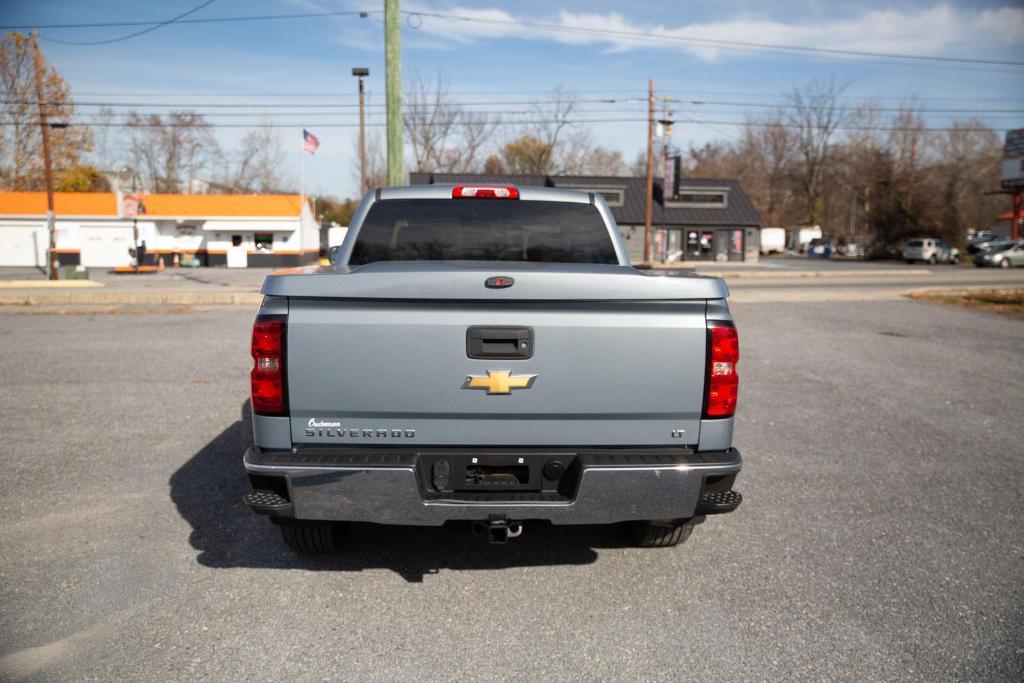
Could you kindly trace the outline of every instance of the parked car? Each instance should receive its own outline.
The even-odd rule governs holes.
[[[862,244],[854,240],[849,240],[837,246],[837,253],[852,258],[863,259],[865,255],[865,250]]]
[[[940,262],[956,264],[960,263],[960,253],[959,249],[952,247],[941,240],[930,238],[915,238],[907,242],[902,254],[904,259],[908,264],[917,261],[923,261],[933,265]]]
[[[986,252],[1002,250],[1017,243],[1017,242],[1006,237],[996,237],[992,239],[975,245],[975,250],[971,253],[976,254],[982,254]]]
[[[902,251],[896,246],[880,242],[876,242],[866,253],[865,258],[869,260],[879,260],[900,259],[902,256]]]
[[[1007,268],[1015,266],[1024,266],[1024,241],[1002,243],[995,247],[986,251],[975,254],[973,261],[977,267],[984,267],[989,266]]]
[[[804,253],[812,240],[822,238],[822,230],[818,225],[811,227],[803,227],[791,229],[787,233],[787,244],[788,250],[795,252]]]
[[[811,240],[807,247],[807,253],[810,258],[831,258],[835,251],[835,246],[834,241],[830,239],[817,238]]]
[[[1013,241],[1005,237],[991,233],[989,230],[978,234],[967,243],[967,251],[971,254],[982,253],[996,246],[1003,244],[1012,244]]]

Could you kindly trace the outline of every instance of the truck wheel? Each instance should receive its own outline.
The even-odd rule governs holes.
[[[634,540],[639,547],[674,547],[684,542],[691,534],[694,528],[692,524],[685,523],[650,521],[636,522],[633,531]]]
[[[303,520],[289,520],[280,526],[284,543],[294,552],[304,555],[325,555],[335,552],[347,534],[347,526],[341,523],[307,521]]]

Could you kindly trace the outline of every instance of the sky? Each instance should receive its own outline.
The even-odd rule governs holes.
[[[759,49],[726,44],[740,42],[876,53],[1024,62],[1024,5],[1006,0],[970,2],[845,2],[833,0],[597,1],[591,2],[402,0],[402,77],[447,81],[451,98],[509,121],[530,116],[530,100],[547,99],[556,87],[576,94],[579,114],[594,142],[621,152],[631,162],[645,146],[647,79],[654,79],[657,96],[679,101],[669,103],[676,124],[672,142],[681,148],[740,137],[745,116],[772,111],[765,104],[784,102],[786,93],[814,79],[837,81],[851,105],[871,98],[885,108],[915,96],[926,109],[987,109],[981,113],[932,112],[925,115],[929,127],[944,128],[956,117],[975,116],[999,131],[1024,126],[1024,67],[969,62],[931,61]],[[187,18],[224,17],[365,10],[369,15],[238,22],[171,24],[132,39],[101,45],[64,44],[115,39],[146,27],[40,28],[42,50],[70,84],[81,114],[97,110],[89,103],[152,104],[145,112],[187,107],[207,112],[213,124],[257,124],[267,112],[279,124],[291,177],[309,193],[353,196],[356,190],[356,82],[351,67],[368,66],[368,123],[375,128],[384,122],[383,0],[216,0]],[[81,2],[77,0],[0,0],[0,23],[3,27],[121,21],[164,21],[200,5],[203,0]],[[217,140],[227,151],[236,146],[245,128],[217,127]],[[301,152],[301,127],[315,133],[322,145],[315,157]],[[215,103],[271,105],[260,109],[200,108]],[[499,129],[504,139],[520,130],[510,122]]]

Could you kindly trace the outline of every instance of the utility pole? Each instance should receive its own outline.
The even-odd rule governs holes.
[[[47,255],[48,269],[48,279],[57,280],[59,275],[58,270],[56,250],[55,218],[52,169],[48,135],[49,131],[49,123],[47,119],[43,83],[43,70],[42,57],[39,49],[37,32],[33,30],[31,35],[33,48],[36,91],[44,161],[44,167],[47,198],[47,225],[49,240]]]
[[[912,207],[916,166],[917,130],[912,132],[909,162],[910,163],[907,196],[907,211],[912,210]]]
[[[385,0],[385,47],[386,69],[387,148],[388,182],[390,186],[402,185],[404,181],[403,160],[403,124],[401,106],[400,21],[399,0]]]
[[[1013,207],[1011,229],[1011,239],[1015,241],[1019,239],[1020,235],[1019,229],[1022,216],[1022,193],[1020,189],[1017,189],[1013,194]]]
[[[653,192],[654,148],[655,102],[653,79],[649,79],[649,99],[647,149],[645,218],[643,240],[643,260],[645,264],[651,264],[651,234],[653,218]]]
[[[365,131],[364,104],[364,78],[369,75],[369,69],[364,67],[352,68],[352,74],[358,78],[359,107],[359,149],[360,163],[359,167],[360,177],[360,196],[367,191],[366,170]]]

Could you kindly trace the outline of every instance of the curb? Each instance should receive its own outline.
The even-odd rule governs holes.
[[[103,288],[107,286],[104,283],[91,280],[58,280],[54,281],[48,280],[0,280],[0,289],[53,289],[68,288],[72,289],[85,288]]]
[[[259,306],[263,298],[261,293],[249,291],[242,292],[170,291],[106,291],[31,291],[9,292],[0,291],[0,305],[186,305],[190,306],[225,305]]]
[[[953,295],[975,291],[997,290],[1019,290],[1024,289],[1024,282],[1017,284],[1000,284],[996,283],[988,284],[972,284],[925,287],[906,290],[901,293],[901,296],[910,297],[914,295],[941,294]]]
[[[748,271],[735,272],[707,271],[696,270],[694,274],[725,279],[734,279],[738,278],[749,279],[763,278],[768,279],[840,278],[875,277],[913,277],[923,275],[933,275],[934,271],[927,269],[874,269],[870,270],[816,271]]]

